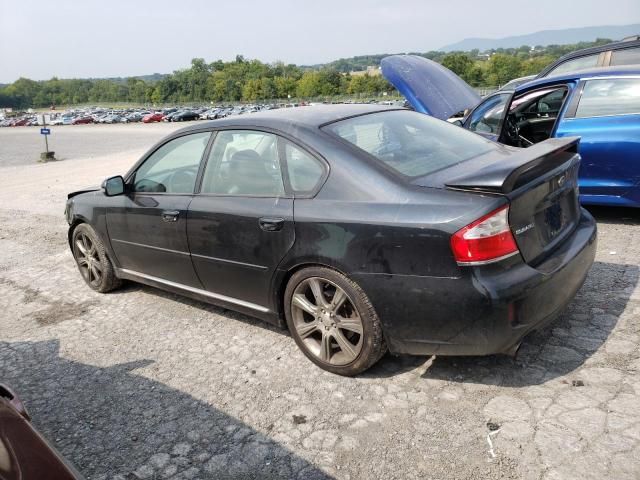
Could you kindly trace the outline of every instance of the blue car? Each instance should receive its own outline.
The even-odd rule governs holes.
[[[501,91],[481,99],[470,86],[450,71],[438,64],[418,56],[387,56],[382,62],[382,71],[386,78],[404,95],[415,110],[445,120],[462,110],[468,113],[454,123],[506,145],[525,148],[550,138],[576,136],[581,138],[580,147],[582,161],[579,173],[580,201],[586,204],[640,207],[640,67],[614,67],[589,69],[531,81],[517,87],[512,91]]]

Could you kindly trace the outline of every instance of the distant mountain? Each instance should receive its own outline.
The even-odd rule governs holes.
[[[592,41],[598,38],[608,38],[618,40],[628,36],[640,34],[640,24],[619,26],[600,26],[555,30],[546,30],[524,35],[514,36],[496,39],[480,38],[469,38],[453,44],[442,47],[438,50],[447,52],[454,51],[468,51],[476,49],[482,51],[501,48],[516,48],[525,45],[533,46],[542,45],[560,45],[577,43],[583,41]]]

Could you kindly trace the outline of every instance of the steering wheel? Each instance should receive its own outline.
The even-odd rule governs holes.
[[[509,115],[506,120],[505,125],[508,136],[513,146],[522,147],[527,147],[535,144],[525,137],[520,134],[520,127],[521,123],[516,118]]]
[[[167,181],[169,188],[169,192],[176,193],[192,193],[195,182],[196,175],[194,172],[187,170],[178,170],[170,175]]]
[[[517,141],[519,137],[519,129],[517,121],[515,118],[508,114],[505,121],[505,125],[506,133],[510,142],[514,146],[519,146]]]
[[[519,146],[526,147],[534,145],[535,142],[532,141],[525,137],[520,133],[521,129],[521,126],[525,124],[530,120],[525,120],[521,122],[514,122],[516,123],[516,127],[517,137],[519,141]]]

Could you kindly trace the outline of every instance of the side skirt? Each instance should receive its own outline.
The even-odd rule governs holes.
[[[136,282],[188,297],[196,300],[226,308],[251,316],[261,319],[282,328],[285,324],[274,312],[263,306],[235,298],[215,293],[185,285],[131,270],[120,268],[116,268],[116,274],[119,278]]]

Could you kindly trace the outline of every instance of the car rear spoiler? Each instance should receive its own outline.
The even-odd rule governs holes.
[[[446,187],[458,190],[470,190],[506,194],[551,170],[577,155],[580,137],[566,137],[549,139],[517,152],[501,160],[492,163],[470,174],[465,175],[446,182]]]

